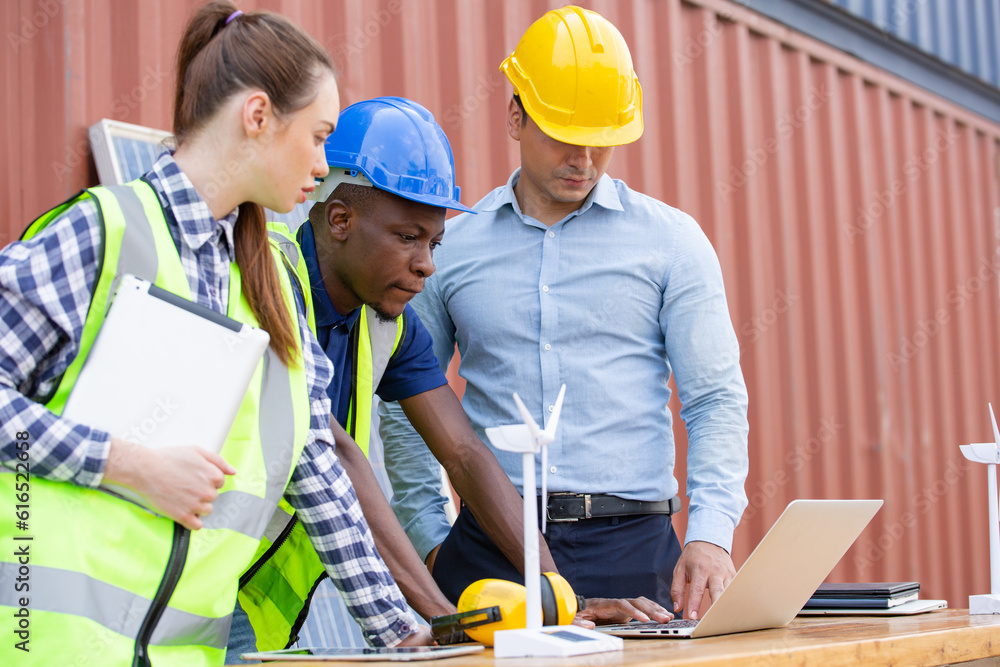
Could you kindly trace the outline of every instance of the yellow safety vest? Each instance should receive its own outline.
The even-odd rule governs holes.
[[[277,650],[294,644],[308,612],[309,602],[316,587],[325,575],[325,571],[303,528],[290,505],[283,501],[272,517],[253,564],[240,579],[239,603],[247,614],[254,631],[257,650]],[[345,430],[359,444],[367,457],[371,430],[371,412],[375,389],[405,333],[404,315],[389,323],[381,322],[369,308],[362,306],[362,311],[351,333],[349,349],[355,360],[348,420]],[[315,332],[315,319],[307,268],[299,246],[282,223],[269,223],[269,233],[273,246],[280,251],[289,275],[293,277],[306,304],[310,326]]]
[[[309,403],[305,371],[300,362],[288,368],[268,349],[252,380],[221,455],[240,472],[228,478],[201,530],[192,531],[109,492],[31,477],[29,531],[15,530],[13,511],[0,517],[0,535],[30,538],[16,543],[29,549],[28,589],[18,593],[12,584],[23,565],[10,547],[0,554],[0,603],[19,612],[22,596],[28,599],[30,642],[23,656],[36,665],[79,664],[81,657],[90,664],[218,665],[223,664],[240,573],[250,564],[304,446],[309,426]],[[103,257],[77,355],[44,404],[59,415],[101,326],[116,278],[129,272],[190,300],[189,285],[157,195],[149,184],[141,179],[123,186],[92,188],[43,216],[29,227],[23,238],[30,238],[77,202],[90,197],[97,205],[103,224]],[[230,267],[228,317],[256,326],[256,321],[241,291],[240,271],[234,262]],[[298,335],[298,320],[291,283],[279,264],[283,294]],[[2,468],[0,496],[14,498],[18,475]],[[0,654],[21,656],[8,632]],[[10,608],[2,616],[12,619]]]

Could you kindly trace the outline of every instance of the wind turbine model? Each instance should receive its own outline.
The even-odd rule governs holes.
[[[959,446],[967,460],[987,464],[989,504],[989,526],[991,589],[991,594],[969,595],[970,614],[1000,614],[1000,521],[998,521],[998,496],[996,468],[1000,460],[1000,433],[991,404],[990,408],[994,437],[994,443],[977,443]]]
[[[539,427],[516,392],[512,396],[525,423],[486,428],[486,433],[491,443],[498,449],[522,454],[523,473],[524,571],[526,594],[526,629],[496,631],[494,635],[494,657],[555,656],[559,657],[622,650],[624,642],[619,638],[571,625],[542,626],[540,574],[535,467],[535,453],[542,451],[542,492],[545,499],[546,489],[547,445],[554,440],[566,388],[565,383],[561,388],[548,423],[544,430]]]

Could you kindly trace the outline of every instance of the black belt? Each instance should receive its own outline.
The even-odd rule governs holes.
[[[617,496],[600,494],[549,493],[546,514],[548,521],[555,522],[577,521],[592,518],[660,514],[671,515],[681,511],[681,502],[677,496],[667,500],[654,502],[623,499]]]

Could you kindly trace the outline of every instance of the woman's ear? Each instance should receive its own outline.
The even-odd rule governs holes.
[[[273,107],[267,93],[261,90],[256,90],[247,95],[242,106],[242,122],[245,133],[250,138],[255,139],[267,133],[273,127]]]

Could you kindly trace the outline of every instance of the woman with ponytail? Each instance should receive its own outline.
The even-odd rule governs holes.
[[[347,476],[334,455],[326,387],[334,371],[311,333],[288,276],[270,246],[263,208],[289,212],[328,170],[322,148],[338,117],[339,97],[331,59],[312,38],[282,17],[264,12],[241,12],[230,1],[218,0],[201,7],[189,21],[178,51],[174,119],[175,151],[163,154],[144,177],[122,187],[89,189],[35,221],[21,239],[0,251],[0,495],[30,505],[30,532],[16,526],[13,510],[0,518],[0,534],[24,537],[25,553],[0,553],[0,605],[5,616],[28,608],[24,645],[0,647],[0,665],[25,651],[34,664],[102,664],[208,665],[223,663],[240,574],[248,567],[281,497],[289,502],[369,641],[375,645],[430,644],[429,632],[417,624],[376,550]],[[61,410],[98,331],[116,275],[144,266],[136,257],[156,258],[149,280],[199,304],[268,331],[271,343],[220,454],[192,442],[155,450],[62,417]],[[99,488],[104,482],[129,487],[146,501],[141,505]],[[30,589],[16,588],[11,582],[30,569]],[[144,249],[134,229],[154,230]]]

